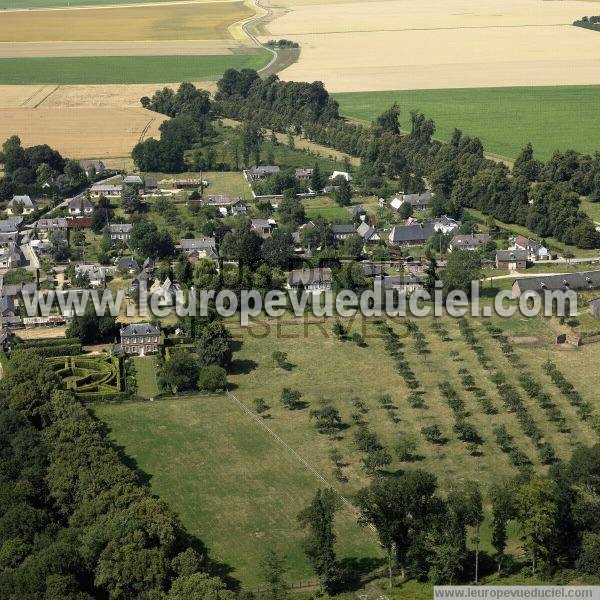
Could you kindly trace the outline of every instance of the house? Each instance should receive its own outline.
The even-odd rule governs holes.
[[[292,232],[292,237],[295,247],[296,252],[303,252],[304,248],[302,240],[302,232],[306,230],[313,229],[316,227],[313,221],[309,221],[301,225],[296,231]]]
[[[460,222],[456,220],[445,215],[441,216],[442,217],[437,218],[432,221],[434,228],[436,232],[441,232],[446,235],[454,232],[458,231],[460,226]]]
[[[527,250],[501,250],[496,252],[496,268],[499,269],[518,270],[527,268]]]
[[[147,193],[152,193],[159,192],[160,190],[158,185],[158,181],[154,178],[147,178],[144,182],[144,191]]]
[[[117,259],[115,263],[116,268],[118,272],[131,274],[135,273],[139,271],[139,265],[137,261],[133,257],[129,256],[122,256]]]
[[[323,291],[331,290],[332,284],[332,271],[328,268],[316,268],[310,269],[300,269],[292,270],[289,275],[287,284],[289,289],[298,289],[313,293],[319,293]]]
[[[340,178],[345,180],[348,182],[352,181],[352,177],[348,172],[334,171],[330,177],[328,178],[332,181],[334,181]]]
[[[449,251],[451,252],[455,250],[468,250],[472,251],[477,249],[491,241],[492,239],[489,234],[461,234],[453,237],[449,246]]]
[[[409,203],[414,210],[428,210],[431,206],[432,200],[434,195],[431,191],[418,194],[404,194],[402,199],[403,203]]]
[[[297,168],[295,171],[295,178],[301,181],[309,181],[312,177],[314,169],[310,168]]]
[[[0,249],[0,269],[11,269],[16,268],[20,266],[22,262],[22,256],[16,243],[12,242],[5,246]]]
[[[533,261],[544,260],[548,260],[552,257],[549,249],[536,240],[519,235],[514,238],[511,249],[526,251],[528,260]]]
[[[36,254],[45,254],[49,253],[52,249],[52,244],[49,240],[34,239],[29,242],[29,244]]]
[[[127,175],[123,180],[123,185],[129,185],[139,187],[143,187],[144,185],[144,181],[140,176],[136,175]]]
[[[28,195],[15,195],[12,199],[7,206],[6,211],[9,215],[13,215],[20,214],[27,215],[33,213],[37,207],[37,203]],[[20,210],[17,208],[20,207]]]
[[[357,227],[356,233],[362,237],[366,242],[379,242],[381,239],[377,232],[372,226],[365,222],[363,222]]]
[[[96,198],[103,196],[108,198],[113,197],[119,197],[123,190],[123,185],[111,184],[98,183],[91,186],[90,193],[91,197]]]
[[[246,171],[247,175],[251,181],[265,179],[275,174],[280,172],[280,166],[265,165],[267,166],[256,166]]]
[[[542,294],[546,291],[573,291],[577,292],[592,291],[600,288],[600,270],[584,272],[524,278],[515,280],[512,286],[512,290],[516,297],[520,297],[524,293],[530,291]]]
[[[158,352],[160,337],[160,329],[157,325],[141,323],[139,324],[131,324],[121,328],[120,332],[121,350],[126,354],[136,354],[142,356],[146,354]]]
[[[129,241],[131,235],[131,231],[134,225],[127,223],[115,223],[109,225],[109,233],[111,240],[120,240],[125,242]]]
[[[334,244],[338,244],[351,237],[358,234],[353,224],[332,224],[331,228],[333,239]]]
[[[66,231],[67,227],[67,219],[63,217],[54,217],[56,218],[39,219],[35,224],[35,229],[39,232],[50,233],[56,231]]]
[[[221,215],[226,216],[230,214],[234,216],[245,214],[247,213],[247,205],[239,198],[232,200],[229,196],[220,195],[218,196],[209,196],[201,203],[206,206],[211,206],[217,209],[217,210]]]
[[[436,232],[432,223],[426,223],[422,224],[418,223],[413,225],[395,226],[389,234],[389,243],[396,246],[412,246],[426,243],[431,236]]]
[[[174,284],[168,277],[161,283],[157,279],[150,288],[149,293],[157,297],[157,307],[168,307],[174,305],[175,298],[175,294],[182,289],[176,284]]]
[[[339,189],[339,186],[333,185],[326,185],[323,189],[323,193],[326,194],[330,194],[336,190]]]
[[[385,290],[398,290],[409,294],[417,290],[423,289],[423,283],[424,279],[422,277],[411,274],[402,274],[404,275],[390,276],[384,276],[382,279],[382,288]]]
[[[94,220],[90,217],[86,217],[74,216],[70,217],[66,220],[67,224],[67,229],[80,229],[91,228]]]
[[[5,327],[8,327],[20,324],[21,321],[18,308],[15,303],[14,296],[7,296],[3,294],[0,297],[0,324],[2,327],[2,337],[6,334]],[[6,341],[2,338],[1,343],[2,347],[4,347]]]
[[[82,264],[75,266],[75,272],[76,276],[80,276],[87,275],[91,287],[99,287],[103,285],[105,281],[105,272],[100,266],[91,264],[91,265]]]
[[[88,215],[92,214],[94,210],[94,206],[92,202],[87,198],[83,196],[78,196],[71,199],[69,203],[68,209],[69,215]]]
[[[202,258],[206,258],[214,261],[218,261],[218,255],[216,247],[216,241],[214,237],[203,237],[197,238],[180,239],[180,247],[183,253],[185,253],[190,261],[194,262]]]
[[[251,219],[251,230],[257,233],[262,239],[266,239],[271,237],[273,230],[277,223],[272,219]]]
[[[85,172],[88,177],[92,177],[96,175],[102,175],[106,172],[106,168],[104,163],[100,160],[80,160],[79,163],[80,166]]]
[[[23,223],[23,217],[19,215],[20,216],[13,216],[3,220],[0,220],[0,233],[5,234],[16,233],[19,229]]]

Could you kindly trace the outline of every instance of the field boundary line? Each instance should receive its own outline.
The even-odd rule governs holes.
[[[40,106],[52,95],[57,91],[59,90],[60,86],[61,85],[58,85],[53,89],[36,104],[31,108],[36,109]]]
[[[361,512],[340,492],[311,464],[294,449],[288,444],[274,431],[265,423],[264,419],[252,411],[251,409],[227,389],[225,394],[234,401],[238,405],[240,409],[256,422],[271,436],[281,445],[285,448],[308,470],[329,489],[333,491],[345,506],[358,516]],[[371,525],[367,526],[375,533],[375,528]]]

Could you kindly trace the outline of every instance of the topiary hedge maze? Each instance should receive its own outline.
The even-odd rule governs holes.
[[[61,378],[66,388],[73,391],[82,402],[103,402],[120,401],[126,398],[122,381],[120,362],[118,357],[111,356],[95,355],[91,356],[71,356],[48,358],[48,362]]]

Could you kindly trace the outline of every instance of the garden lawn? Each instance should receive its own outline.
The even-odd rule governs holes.
[[[245,68],[258,69],[268,62],[268,57],[265,53],[255,54],[183,56],[166,55],[162,56],[98,56],[76,57],[25,57],[0,59],[0,84],[40,84],[128,84],[218,80],[228,68],[241,69]]]
[[[159,392],[156,376],[156,358],[149,356],[145,357],[135,357],[132,359],[134,363],[136,371],[137,391],[138,395],[144,398],[153,398],[157,396]]]
[[[436,137],[446,141],[450,139],[454,128],[459,128],[466,134],[480,137],[486,151],[514,159],[526,143],[532,142],[538,159],[548,159],[555,150],[574,149],[583,152],[592,153],[597,150],[600,136],[600,121],[597,116],[600,105],[600,86],[557,86],[553,87],[532,87],[424,90],[347,93],[334,94],[344,115],[364,120],[371,121],[396,102],[401,106],[401,129],[410,129],[410,111],[419,110],[436,121],[437,128]]]
[[[232,400],[222,396],[199,396],[158,400],[152,403],[135,403],[116,405],[97,405],[94,409],[95,415],[110,427],[110,436],[151,478],[151,489],[175,510],[188,530],[206,543],[212,556],[233,568],[231,575],[245,586],[253,586],[263,582],[257,568],[265,552],[272,548],[286,556],[290,581],[306,580],[314,577],[300,546],[305,533],[298,526],[296,516],[311,500],[319,485],[318,480],[238,407]],[[346,510],[337,515],[338,552],[341,558],[363,558],[379,560],[381,555],[372,533],[356,524],[356,518]]]

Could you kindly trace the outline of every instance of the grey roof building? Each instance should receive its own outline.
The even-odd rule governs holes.
[[[475,250],[492,240],[491,236],[488,234],[466,234],[462,235],[457,235],[452,238],[449,248],[450,251],[457,250]]]
[[[600,288],[600,270],[558,275],[551,275],[516,279],[512,285],[512,289],[515,296],[520,297],[524,292],[533,291],[542,294],[546,291],[573,291],[577,292],[592,291]]]
[[[308,291],[323,291],[331,289],[332,281],[332,271],[328,268],[316,268],[312,269],[300,269],[292,270],[288,277],[288,288],[301,288]]]
[[[416,224],[401,226],[395,226],[390,233],[389,238],[389,243],[396,245],[417,245],[425,243],[435,232],[435,228],[433,223],[426,223],[424,224]]]
[[[280,166],[266,165],[264,166],[256,166],[252,168],[247,170],[247,174],[253,179],[263,179],[280,172]]]
[[[121,328],[120,333],[122,351],[126,354],[134,354],[143,355],[157,352],[160,339],[160,328],[155,325],[147,323],[140,323],[138,324],[131,324]]]

